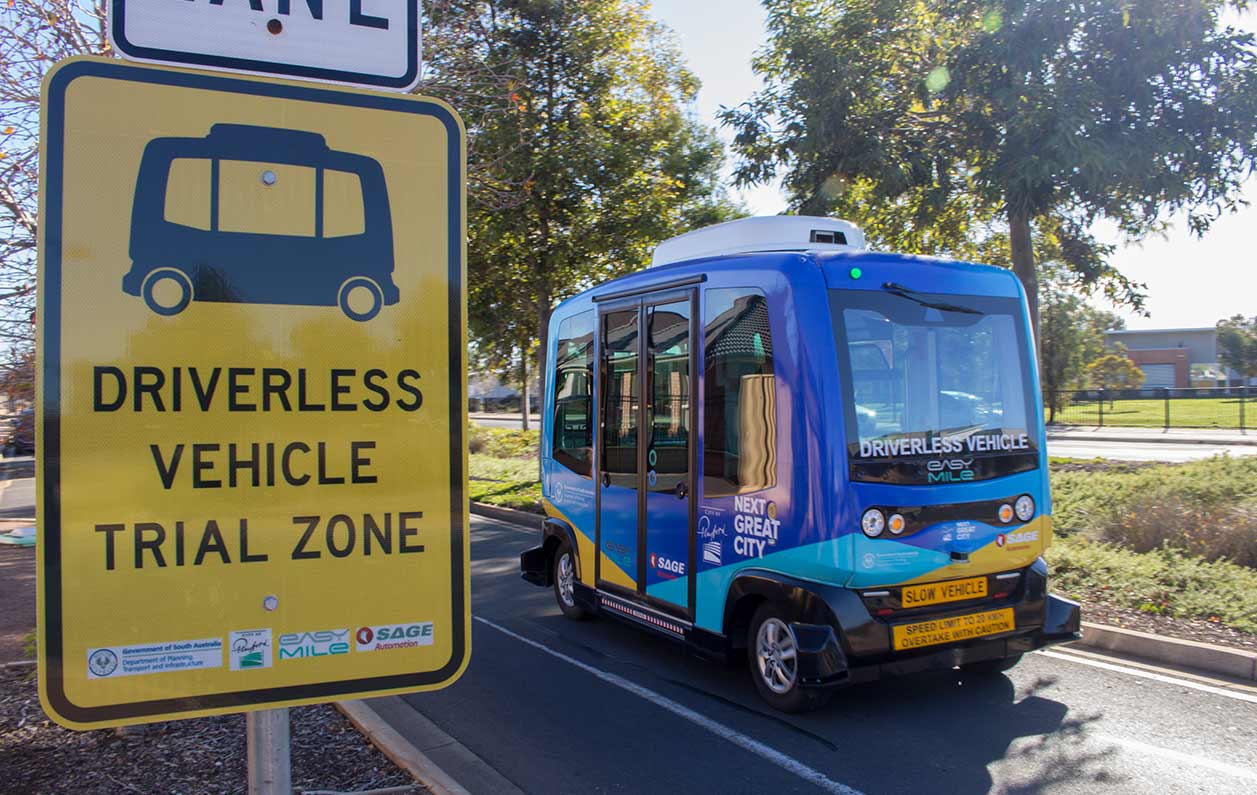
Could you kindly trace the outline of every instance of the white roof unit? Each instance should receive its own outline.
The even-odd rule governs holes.
[[[799,216],[761,216],[741,219],[707,227],[672,238],[659,244],[654,251],[652,266],[721,255],[755,252],[822,251],[863,250],[866,246],[864,233],[852,223],[834,218]]]

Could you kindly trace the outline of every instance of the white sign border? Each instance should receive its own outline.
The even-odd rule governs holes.
[[[109,0],[106,29],[111,49],[125,60],[155,64],[204,69],[228,73],[298,79],[404,93],[411,93],[420,83],[422,75],[422,30],[419,0],[404,0],[407,5],[408,48],[406,73],[398,78],[295,64],[160,49],[133,45],[125,36],[126,0]]]

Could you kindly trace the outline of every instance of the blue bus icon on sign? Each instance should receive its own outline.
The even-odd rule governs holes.
[[[130,243],[131,268],[122,281],[123,292],[142,298],[153,312],[166,316],[178,315],[193,301],[339,307],[352,320],[366,322],[400,299],[393,277],[394,259],[391,213],[382,165],[371,157],[329,149],[322,135],[303,131],[235,124],[215,124],[205,138],[158,138],[148,142],[141,161],[133,203]]]

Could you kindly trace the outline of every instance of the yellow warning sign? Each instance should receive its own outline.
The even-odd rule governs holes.
[[[464,134],[455,112],[435,100],[158,68],[84,57],[59,64],[44,84],[39,332],[39,630],[41,698],[48,713],[66,726],[95,727],[443,687],[461,674],[470,652],[465,461]]]

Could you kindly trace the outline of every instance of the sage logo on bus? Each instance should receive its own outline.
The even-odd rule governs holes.
[[[154,313],[169,317],[183,312],[193,301],[339,307],[351,320],[366,322],[400,299],[394,279],[393,233],[386,181],[380,163],[370,157],[330,149],[322,135],[304,131],[248,125],[214,124],[205,138],[162,137],[149,141],[143,153],[134,195],[130,240],[131,268],[122,281],[123,292],[141,298]]]

